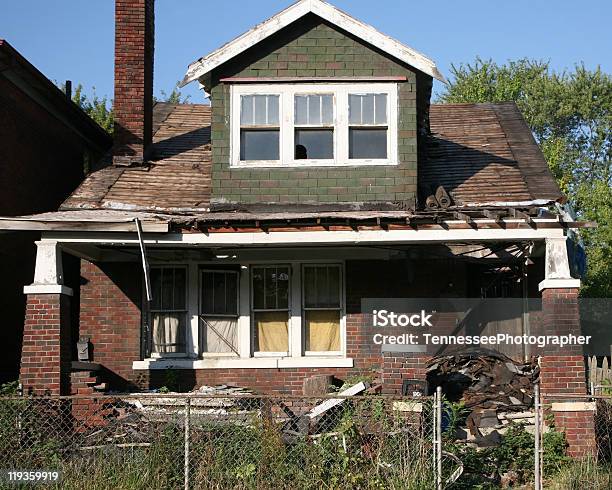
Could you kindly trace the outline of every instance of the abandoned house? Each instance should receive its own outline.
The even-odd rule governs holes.
[[[96,160],[112,146],[112,138],[38,70],[5,40],[0,40],[0,216],[16,216],[57,210],[58,207],[83,180],[85,160]],[[36,253],[35,241],[40,238],[40,229],[23,224],[20,229],[30,231],[0,230],[0,275],[3,279],[0,288],[0,307],[3,312],[3,326],[0,330],[0,343],[4,348],[4,353],[0,358],[0,384],[17,379],[19,375],[23,323],[26,301],[22,288],[32,282]],[[77,258],[67,257],[65,265],[66,273],[78,279],[79,265]]]
[[[153,103],[154,12],[152,0],[116,0],[115,81],[115,136],[113,148],[56,211],[0,221],[3,229],[35,229],[41,232],[33,281],[24,289],[27,305],[20,379],[26,392],[63,394],[155,388],[167,383],[169,369],[182,390],[224,383],[266,392],[301,394],[305,380],[320,374],[345,379],[358,375],[378,377],[386,393],[400,393],[404,380],[425,378],[425,356],[418,352],[397,352],[373,343],[372,317],[361,308],[366,298],[541,297],[543,326],[572,332],[580,329],[576,305],[580,280],[570,274],[566,242],[568,229],[580,227],[557,211],[564,199],[524,119],[514,103],[437,105],[431,103],[433,79],[444,80],[434,61],[320,0],[302,0],[190,65],[182,84],[198,82],[210,97],[210,105]],[[583,356],[543,356],[540,361],[543,393],[586,392]],[[592,438],[569,432],[568,439],[577,452],[592,447]],[[70,277],[62,267],[69,257],[80,259],[80,278]],[[582,405],[573,409],[588,427],[592,413]]]

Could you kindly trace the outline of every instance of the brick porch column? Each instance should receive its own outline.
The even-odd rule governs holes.
[[[541,392],[545,395],[556,395],[543,401],[551,404],[551,410],[554,415],[556,427],[564,431],[569,445],[568,452],[571,456],[580,457],[596,454],[596,446],[594,424],[595,404],[570,398],[564,398],[557,395],[576,394],[587,394],[587,384],[584,357],[581,346],[574,346],[572,350],[565,348],[563,353],[552,353],[548,355],[545,351],[540,359],[540,380]],[[571,278],[567,253],[566,238],[546,239],[546,278],[538,285],[542,295],[542,335],[563,335],[568,334],[581,335],[578,299],[580,280]]]
[[[42,240],[37,243],[37,253],[35,275],[33,284],[23,288],[27,298],[20,372],[20,379],[25,394],[43,394],[58,395],[69,394],[71,354],[70,333],[70,297],[74,292],[63,284],[61,249],[55,241]]]

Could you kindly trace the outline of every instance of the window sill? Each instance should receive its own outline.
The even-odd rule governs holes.
[[[310,160],[290,162],[272,161],[256,161],[242,162],[238,163],[234,162],[230,165],[230,169],[242,169],[265,168],[305,168],[328,167],[352,167],[375,166],[395,166],[399,165],[399,161],[388,160],[369,159],[365,160],[352,160],[344,162],[339,162],[331,160],[318,160],[314,161]]]
[[[234,368],[245,369],[263,369],[270,368],[274,369],[291,368],[320,368],[353,367],[353,359],[341,357],[301,357],[297,358],[289,357],[281,358],[208,358],[195,360],[187,359],[174,359],[170,358],[160,359],[147,359],[140,361],[134,361],[132,367],[135,370],[178,369],[230,369]]]

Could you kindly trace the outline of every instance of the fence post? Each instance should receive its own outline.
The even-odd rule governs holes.
[[[436,490],[442,490],[442,389],[439,385],[436,390],[435,398],[434,419],[435,423],[434,430],[435,467],[436,475]]]
[[[185,401],[184,431],[184,489],[189,490],[189,478],[190,456],[190,405],[191,400],[188,395]]]
[[[542,461],[541,440],[542,427],[541,414],[541,410],[540,387],[539,382],[536,382],[534,386],[535,410],[535,432],[534,437],[535,441],[534,454],[535,459],[534,464],[535,490],[542,490],[542,469],[541,465]]]

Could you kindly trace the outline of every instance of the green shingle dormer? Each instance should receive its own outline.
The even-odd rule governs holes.
[[[382,203],[394,202],[413,208],[417,192],[417,161],[419,136],[428,131],[428,111],[433,77],[442,78],[430,60],[319,0],[302,0],[191,66],[184,83],[198,78],[210,94],[212,109],[212,188],[211,205],[230,204],[281,203],[287,204]]]

